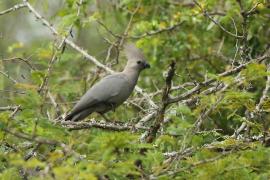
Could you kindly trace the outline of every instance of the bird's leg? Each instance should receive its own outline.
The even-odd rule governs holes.
[[[109,105],[110,105],[112,110],[115,112],[116,104],[114,103],[109,103]]]
[[[106,121],[110,122],[111,120],[106,117],[105,114],[101,113],[99,113],[105,120]]]

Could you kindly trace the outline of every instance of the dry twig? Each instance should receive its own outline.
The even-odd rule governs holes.
[[[0,16],[2,15],[9,14],[7,13],[13,12],[22,8],[26,7],[26,4],[24,3],[20,3],[22,4],[17,4],[12,7],[1,12],[0,11]]]
[[[155,121],[153,125],[152,125],[147,133],[146,138],[146,142],[151,143],[155,139],[156,135],[162,124],[164,120],[164,116],[166,109],[169,104],[169,95],[171,88],[172,84],[172,80],[175,73],[175,62],[173,61],[170,65],[166,79],[166,84],[163,90],[162,100],[162,104],[161,106],[157,112],[157,116]]]

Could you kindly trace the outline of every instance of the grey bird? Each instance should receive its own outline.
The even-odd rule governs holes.
[[[84,94],[71,111],[64,119],[72,121],[78,121],[82,120],[91,114],[91,113],[96,112],[102,115],[108,111],[113,110],[124,102],[131,94],[137,82],[140,72],[145,69],[150,67],[145,58],[141,50],[140,50],[133,44],[126,44],[124,48],[125,53],[128,61],[123,71],[105,77],[98,82],[94,85]]]

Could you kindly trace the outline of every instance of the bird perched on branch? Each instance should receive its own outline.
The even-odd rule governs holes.
[[[81,98],[68,115],[64,118],[65,120],[78,121],[83,119],[90,115],[91,113],[96,112],[102,115],[108,111],[113,110],[124,102],[131,94],[137,82],[140,72],[145,69],[150,67],[145,58],[141,50],[140,50],[133,44],[126,44],[124,48],[125,53],[128,60],[126,65],[123,71],[107,76],[102,79],[88,90]]]

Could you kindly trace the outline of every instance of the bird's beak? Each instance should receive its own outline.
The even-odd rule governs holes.
[[[146,61],[144,64],[144,68],[147,69],[145,68],[150,68],[151,67],[150,64],[149,65]]]

